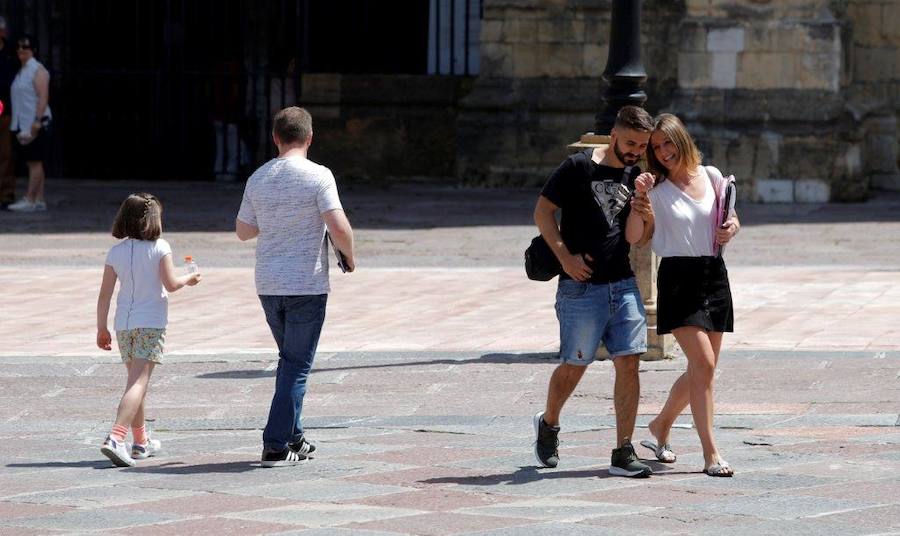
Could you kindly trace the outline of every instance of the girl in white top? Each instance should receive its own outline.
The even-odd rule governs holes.
[[[717,253],[719,245],[727,244],[738,231],[740,223],[733,212],[720,228],[714,230],[717,215],[716,190],[712,175],[700,164],[702,157],[693,140],[680,120],[672,114],[663,114],[656,118],[648,154],[651,173],[643,173],[636,180],[633,217],[652,214],[655,221],[652,249],[662,258],[658,274],[657,327],[659,334],[672,333],[682,348],[688,361],[687,370],[677,379],[661,412],[648,426],[656,441],[641,441],[642,445],[653,450],[659,460],[666,463],[675,462],[675,455],[668,443],[671,426],[684,409],[690,404],[695,426],[702,444],[705,461],[704,472],[711,476],[733,476],[733,469],[719,454],[713,435],[713,381],[724,332],[733,330],[733,315],[730,289],[724,261]],[[710,167],[710,171],[721,180],[721,174]]]
[[[107,326],[110,303],[117,278],[120,282],[114,327],[122,360],[128,370],[127,385],[119,405],[115,424],[101,447],[101,452],[118,467],[135,466],[135,459],[148,458],[161,448],[159,441],[148,438],[146,433],[144,399],[151,374],[155,365],[162,362],[167,320],[167,292],[173,292],[187,285],[196,285],[201,279],[199,272],[176,276],[170,245],[160,237],[162,229],[160,201],[150,193],[131,194],[122,204],[114,220],[112,231],[114,237],[124,240],[111,248],[107,256],[97,307],[97,346],[105,350],[111,350],[111,336]],[[134,440],[130,453],[124,442],[130,426]]]

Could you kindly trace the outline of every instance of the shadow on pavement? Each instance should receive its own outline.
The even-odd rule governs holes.
[[[317,373],[356,370],[441,365],[494,364],[511,364],[529,362],[540,362],[555,361],[557,353],[552,353],[493,353],[485,354],[478,358],[470,359],[439,359],[419,361],[405,361],[341,367],[327,367],[319,368],[313,367],[311,373]],[[198,374],[196,378],[207,379],[252,379],[276,376],[276,370],[267,371],[262,369],[255,370],[237,370]]]
[[[44,462],[7,464],[6,467],[13,468],[91,468],[99,470],[123,470],[140,473],[185,475],[218,473],[235,474],[261,469],[257,461],[249,461],[191,465],[186,465],[181,462],[171,462],[153,466],[140,466],[128,468],[119,468],[112,465],[109,461],[105,460],[89,460],[73,462]]]
[[[559,471],[552,469],[543,469],[536,466],[524,466],[511,473],[458,477],[439,477],[418,481],[425,484],[450,484],[480,486],[515,485],[520,485],[543,480],[571,478],[624,478],[609,474],[608,469],[598,469]],[[701,475],[703,471],[674,471],[668,466],[652,460],[640,460],[651,467],[655,475],[690,475],[694,474]]]
[[[165,226],[167,232],[232,232],[243,193],[244,183],[164,182],[108,182],[64,179],[52,181],[48,187],[48,212],[26,214],[0,211],[0,235],[10,233],[46,233],[107,232],[121,202],[129,193],[151,191],[163,201]],[[482,188],[414,183],[380,184],[338,183],[343,204],[355,228],[374,230],[406,230],[485,226],[533,226],[533,210],[540,190],[536,188]],[[800,223],[899,222],[900,218],[900,193],[879,191],[866,203],[772,204],[739,203],[738,210],[744,226]]]
[[[163,203],[165,231],[170,232],[233,232],[235,219],[242,199],[244,184],[191,183],[149,183],[61,180],[50,183],[47,194],[48,211],[36,213],[13,213],[0,210],[0,233],[47,233],[108,232],[120,204],[131,193],[148,191],[158,196]],[[425,184],[401,184],[380,186],[367,184],[339,184],[342,203],[355,228],[401,230],[483,226],[533,225],[532,217],[538,189],[487,188],[463,188]]]
[[[187,465],[181,462],[172,462],[154,466],[140,466],[127,469],[131,472],[153,474],[189,475],[196,474],[209,474],[214,473],[235,474],[258,470],[262,468],[257,461],[252,461],[248,461]]]
[[[71,462],[46,462],[24,463],[15,463],[7,464],[6,467],[13,468],[47,468],[51,469],[66,468],[76,468],[111,469],[116,469],[107,459],[97,460],[90,460]]]
[[[547,470],[539,471],[537,466],[524,466],[511,473],[504,473],[488,475],[457,477],[439,477],[417,481],[424,484],[451,484],[477,486],[521,485],[544,480],[570,478],[612,478],[606,469],[575,470],[567,471]]]

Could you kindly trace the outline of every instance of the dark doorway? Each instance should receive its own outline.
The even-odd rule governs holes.
[[[285,105],[301,104],[301,72],[332,72],[350,74],[427,74],[429,0],[336,0],[332,1],[300,0],[72,0],[64,3],[51,0],[0,0],[11,22],[13,35],[26,30],[44,40],[40,59],[51,72],[51,105],[55,118],[50,175],[82,178],[164,180],[204,180],[245,177],[254,167],[274,154],[268,134],[273,111]]]

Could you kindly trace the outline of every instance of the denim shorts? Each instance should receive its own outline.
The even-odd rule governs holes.
[[[594,361],[597,350],[603,343],[611,359],[618,357],[645,353],[647,349],[647,329],[645,309],[635,279],[633,277],[606,284],[598,284],[561,278],[557,291],[556,310],[560,326],[560,358],[562,362],[574,365],[587,365]]]

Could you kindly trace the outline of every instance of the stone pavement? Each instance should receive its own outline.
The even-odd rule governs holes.
[[[112,240],[105,231],[124,192],[146,189],[147,185],[53,181],[50,213],[27,216],[0,213],[0,386],[0,534],[104,533],[243,534],[613,534],[643,532],[670,534],[900,534],[900,337],[895,326],[900,314],[900,197],[883,196],[866,205],[743,206],[744,232],[726,254],[735,292],[737,333],[728,336],[717,376],[716,434],[721,450],[738,471],[734,479],[713,479],[700,473],[702,456],[687,414],[672,433],[678,463],[653,465],[657,475],[641,481],[609,477],[606,468],[615,436],[610,363],[592,365],[564,412],[560,468],[537,469],[532,452],[531,415],[542,407],[557,345],[552,285],[527,282],[520,271],[521,250],[535,231],[528,220],[536,191],[455,189],[418,185],[381,189],[365,185],[346,189],[343,199],[358,230],[362,269],[351,275],[334,274],[328,318],[305,406],[305,426],[319,449],[317,458],[296,468],[262,469],[258,464],[260,434],[271,393],[275,358],[252,287],[252,245],[238,243],[229,232],[241,191],[237,186],[154,184],[166,204],[165,234],[178,254],[194,254],[205,274],[201,286],[172,294],[168,362],[156,371],[148,401],[151,424],[166,451],[132,470],[112,469],[97,449],[108,428],[125,379],[117,356],[93,348],[93,316],[103,257]],[[641,364],[642,396],[636,440],[647,438],[646,422],[658,411],[672,382],[684,369],[684,358]]]

